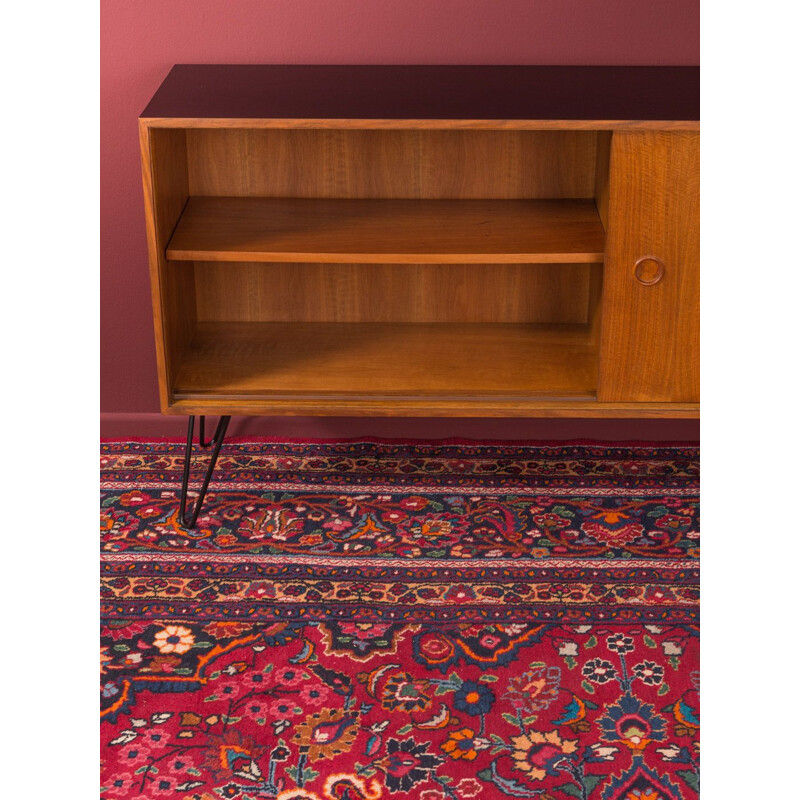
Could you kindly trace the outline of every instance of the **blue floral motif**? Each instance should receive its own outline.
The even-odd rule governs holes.
[[[496,699],[494,693],[485,685],[472,681],[467,681],[463,683],[461,688],[455,692],[453,702],[454,707],[459,711],[463,711],[472,716],[478,716],[489,712]]]

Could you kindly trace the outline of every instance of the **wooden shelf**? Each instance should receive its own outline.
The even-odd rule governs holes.
[[[595,400],[597,348],[591,343],[588,325],[569,325],[408,323],[199,323],[177,371],[173,392],[175,401],[273,398],[276,404],[292,404],[292,398],[370,398],[378,407],[385,396],[387,408],[399,397],[442,397],[480,407],[481,398],[508,400],[530,398]]]
[[[165,251],[169,260],[202,261],[353,263],[602,263],[604,255],[604,231],[594,200],[365,200],[195,196],[190,198]]]

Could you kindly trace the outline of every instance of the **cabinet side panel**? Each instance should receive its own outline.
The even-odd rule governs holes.
[[[593,197],[597,133],[589,131],[447,131],[192,129],[187,131],[191,195],[335,198],[453,199],[584,198]]]
[[[612,131],[600,131],[597,136],[597,151],[594,193],[595,201],[604,230],[608,228],[609,175],[610,159],[610,153],[612,137]]]
[[[699,400],[699,134],[682,132],[614,132],[611,151],[609,205],[603,297],[598,401],[602,402],[695,402]]]
[[[167,263],[165,257],[166,246],[188,199],[188,175],[185,131],[181,129],[157,129],[141,124],[140,131],[145,201],[148,234],[151,284],[161,406],[164,411],[171,402],[171,388],[183,354],[189,346],[196,322],[196,308],[193,264],[189,262],[183,264]]]

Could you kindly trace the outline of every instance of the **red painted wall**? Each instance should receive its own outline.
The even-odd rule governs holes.
[[[397,0],[235,0],[101,0],[101,408],[104,413],[103,434],[119,436],[179,432],[179,421],[159,419],[136,118],[173,63],[330,63],[694,65],[699,64],[699,0]],[[461,435],[529,438],[544,430],[558,436],[559,426],[520,422],[441,421],[431,429],[429,421],[378,420],[374,422],[293,420],[290,427],[294,435],[356,435],[370,432],[380,435]],[[648,431],[647,426],[563,424],[564,435],[596,431],[598,436]],[[651,425],[654,437],[663,431],[685,438],[697,430],[694,422],[666,428]]]

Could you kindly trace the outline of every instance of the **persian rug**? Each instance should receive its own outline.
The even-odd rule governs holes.
[[[102,445],[101,797],[263,800],[442,800],[518,798],[604,800],[676,800],[697,797],[699,783],[698,453],[694,447],[387,442],[291,443],[235,440],[225,444],[197,530],[185,531],[176,522],[183,445],[169,442],[107,442]]]

